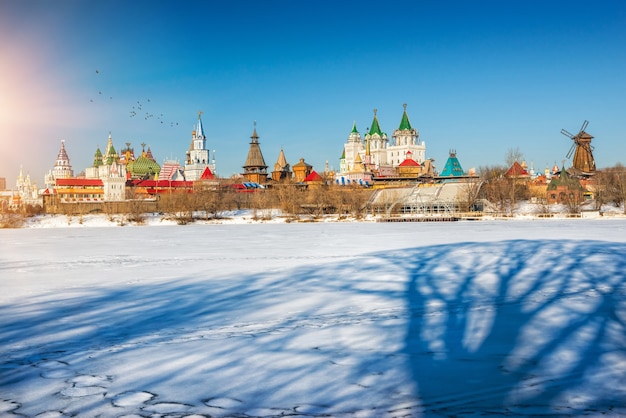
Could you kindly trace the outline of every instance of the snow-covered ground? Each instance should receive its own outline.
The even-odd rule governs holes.
[[[527,220],[432,223],[246,223],[174,225],[160,219],[149,219],[146,227],[97,227],[111,224],[99,217],[85,217],[82,224],[58,217],[42,219],[26,228],[0,231],[0,416],[163,417],[167,416],[258,417],[389,417],[510,415],[517,416],[626,416],[626,219]]]

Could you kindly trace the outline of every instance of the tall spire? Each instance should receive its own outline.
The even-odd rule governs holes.
[[[404,110],[403,115],[398,129],[401,130],[410,130],[412,129],[406,110],[407,104],[405,103],[403,104]]]
[[[256,121],[254,121],[254,129],[253,133],[250,138],[251,138],[250,146],[247,158],[244,167],[245,172],[252,171],[260,171],[264,172],[267,168],[260,148],[259,141],[258,142],[259,137],[256,130]]]
[[[381,136],[382,138],[383,134],[382,131],[381,131],[377,117],[377,109],[374,109],[374,116],[371,127],[368,134],[372,135],[377,134]]]
[[[259,136],[258,135],[256,129],[256,119],[253,124],[254,126],[254,128],[252,136],[250,138],[252,139],[252,143],[258,143]]]
[[[196,132],[196,136],[199,137],[203,137],[205,136],[204,133],[201,118],[202,111],[199,111],[198,114],[198,119]]]

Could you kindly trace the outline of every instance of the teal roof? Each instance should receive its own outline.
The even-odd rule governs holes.
[[[402,118],[398,129],[401,130],[412,130],[412,129],[406,110],[406,104],[404,104],[404,110]]]
[[[356,122],[354,122],[353,127],[351,133],[357,133],[357,134],[359,133],[356,126]]]
[[[449,177],[458,176],[463,176],[464,172],[457,158],[455,153],[451,153],[445,165],[443,170],[440,175]]]

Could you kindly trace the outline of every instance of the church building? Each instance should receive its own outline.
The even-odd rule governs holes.
[[[377,115],[377,109],[374,109],[374,116],[371,125],[363,139],[358,131],[355,122],[346,142],[340,161],[340,170],[335,175],[336,184],[369,183],[373,177],[398,176],[398,167],[408,159],[415,161],[419,165],[425,162],[425,142],[421,141],[418,132],[411,124],[406,109],[407,105],[403,104],[404,109],[399,126],[394,130],[391,142],[386,133],[381,130]]]

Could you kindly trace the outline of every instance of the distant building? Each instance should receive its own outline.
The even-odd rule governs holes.
[[[126,165],[127,175],[130,179],[158,179],[161,168],[152,155],[149,147],[147,151],[145,149],[146,144],[142,142],[142,153],[140,157],[135,160],[130,162]]]
[[[254,130],[252,135],[248,154],[245,163],[243,167],[244,171],[242,174],[247,180],[247,181],[261,184],[267,182],[267,167],[262,154],[259,141],[259,137],[256,130],[256,122],[254,122]]]
[[[448,159],[440,175],[442,177],[457,177],[467,175],[463,170],[461,165],[456,155],[456,150],[450,150]]]
[[[272,180],[277,182],[283,180],[291,179],[293,175],[291,171],[290,165],[287,161],[284,152],[281,147],[277,161],[274,165],[274,169],[271,174]]]
[[[117,175],[125,179],[127,175],[127,171],[126,170],[128,163],[134,161],[134,153],[130,147],[130,143],[127,143],[127,147],[122,158],[118,155],[114,147],[111,133],[109,132],[105,149],[105,154],[103,155],[99,147],[96,149],[92,166],[85,169],[85,178],[90,179],[101,179],[105,177],[110,177],[111,173],[111,165],[116,164],[115,171]]]
[[[2,177],[0,177],[0,191],[2,191],[6,190],[6,178]]]
[[[186,161],[184,169],[185,179],[188,181],[192,181],[200,179],[206,168],[210,168],[213,173],[215,172],[215,162],[210,163],[210,155],[209,151],[206,147],[206,138],[203,127],[201,117],[202,112],[199,112],[196,129],[192,133],[191,145],[186,153]]]
[[[56,179],[63,179],[70,178],[74,176],[73,170],[67,153],[64,144],[65,140],[61,140],[61,147],[57,156],[53,169],[48,172],[45,177],[45,181],[46,187],[54,187]]]
[[[546,196],[548,203],[567,204],[580,204],[584,199],[584,193],[585,191],[578,179],[569,175],[569,173],[563,167],[558,175],[553,175],[547,187]]]
[[[393,132],[392,141],[389,141],[388,135],[382,131],[377,116],[377,109],[374,109],[374,119],[363,140],[357,129],[355,122],[346,142],[340,160],[340,167],[339,172],[335,173],[335,184],[350,184],[356,181],[362,183],[373,177],[398,176],[398,167],[408,159],[415,161],[421,167],[425,160],[425,143],[420,140],[419,133],[411,124],[404,104],[404,111],[398,128]],[[405,166],[413,163],[407,162]]]
[[[313,170],[313,166],[305,162],[304,158],[300,158],[299,162],[293,165],[293,169],[295,181],[299,183],[304,182],[306,178],[310,175]]]
[[[16,187],[12,194],[12,199],[9,207],[16,208],[26,205],[38,205],[42,203],[36,182],[32,182],[29,174],[24,175],[23,169],[20,165],[20,171],[16,181]]]

